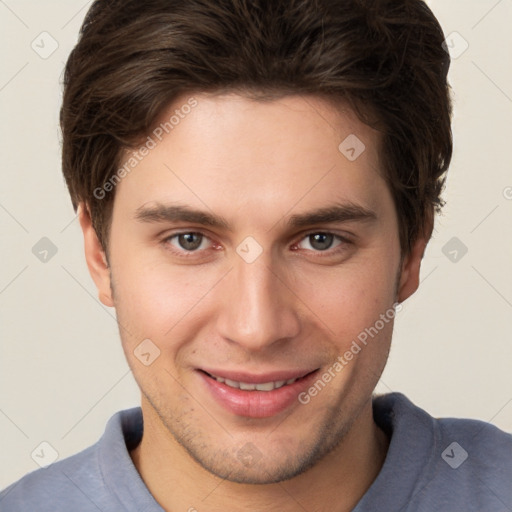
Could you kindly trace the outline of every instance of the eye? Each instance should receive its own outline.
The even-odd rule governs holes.
[[[326,252],[330,249],[334,248],[335,250],[330,252],[335,252],[343,247],[350,242],[342,237],[328,232],[314,232],[306,235],[297,245],[297,247],[308,250],[312,250],[316,252]]]
[[[164,242],[172,246],[174,251],[183,253],[194,252],[207,248],[209,240],[206,236],[201,233],[195,232],[183,232],[181,233],[173,234],[165,239]]]
[[[163,240],[163,244],[172,252],[179,256],[190,257],[203,252],[210,247],[215,249],[215,243],[210,240],[207,236],[199,232],[182,232],[172,234]],[[326,256],[336,254],[346,249],[352,243],[348,239],[330,232],[312,232],[307,234],[296,244],[292,247],[292,251],[296,248],[303,249],[317,253],[325,253]]]

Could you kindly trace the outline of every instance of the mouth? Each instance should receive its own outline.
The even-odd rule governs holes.
[[[276,415],[295,404],[299,404],[297,398],[300,393],[309,386],[319,369],[311,370],[280,371],[257,375],[240,372],[232,372],[217,370],[207,370],[201,369],[197,371],[211,395],[224,409],[237,416],[256,418],[265,418]]]
[[[217,382],[224,383],[228,386],[246,391],[271,391],[275,389],[279,389],[285,385],[289,385],[298,380],[298,378],[290,379],[286,381],[281,380],[279,381],[273,381],[257,384],[241,382],[234,381],[229,379],[225,379],[221,377],[212,376]]]

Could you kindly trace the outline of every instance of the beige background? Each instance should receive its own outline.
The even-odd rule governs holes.
[[[106,421],[116,411],[138,404],[138,393],[122,353],[113,312],[100,304],[85,265],[79,228],[60,172],[58,116],[61,94],[60,80],[64,62],[77,37],[79,27],[90,3],[77,0],[46,1],[0,0],[0,24],[2,63],[0,71],[1,143],[0,234],[3,248],[0,281],[1,348],[0,371],[1,488],[37,467],[30,455],[44,440],[63,458],[93,444],[103,432]],[[436,0],[429,3],[449,35],[454,54],[450,78],[455,98],[454,138],[455,152],[445,196],[447,204],[424,260],[421,288],[398,315],[392,352],[378,391],[400,390],[433,415],[479,418],[512,432],[512,136],[512,0]],[[31,251],[42,237],[50,238],[58,252],[44,264]],[[442,249],[454,236],[468,248],[467,254],[452,263]],[[55,52],[43,59],[31,46],[32,40],[40,53],[52,50],[52,38],[59,44]]]

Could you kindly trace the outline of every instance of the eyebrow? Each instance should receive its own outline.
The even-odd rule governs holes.
[[[190,208],[186,206],[168,205],[158,203],[151,206],[141,206],[136,211],[135,217],[137,221],[149,223],[170,222],[190,222],[214,228],[232,231],[225,218],[211,213]],[[300,228],[312,225],[326,223],[340,223],[352,221],[366,222],[377,220],[376,212],[362,206],[350,202],[345,204],[336,204],[300,214],[293,214],[285,223],[290,228]]]
[[[145,206],[143,205],[136,210],[135,218],[140,221],[149,223],[168,222],[190,222],[220,229],[230,230],[228,222],[222,217],[198,210],[185,206],[166,205],[159,203],[153,206]]]
[[[287,225],[294,228],[299,228],[314,224],[333,223],[339,223],[351,221],[374,221],[378,218],[375,212],[362,206],[351,203],[334,205],[301,214],[292,215],[287,222]]]

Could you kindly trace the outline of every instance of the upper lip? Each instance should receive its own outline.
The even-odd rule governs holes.
[[[315,369],[293,370],[279,370],[256,374],[252,374],[244,372],[205,368],[200,368],[200,370],[212,376],[231,380],[236,382],[240,382],[252,384],[261,384],[271,382],[286,381],[292,379],[297,379],[303,377],[317,370]]]

